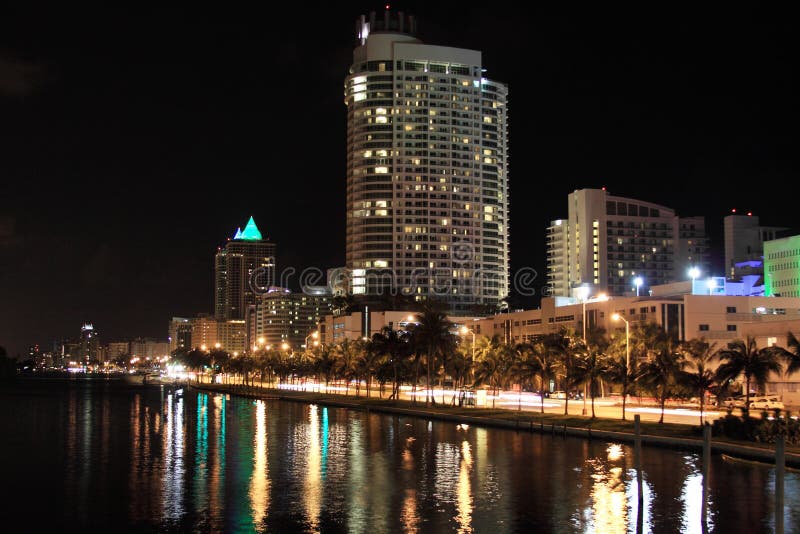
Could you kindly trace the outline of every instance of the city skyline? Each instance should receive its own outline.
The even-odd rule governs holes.
[[[111,338],[130,336],[122,327],[138,324],[136,335],[163,337],[168,318],[213,311],[213,250],[252,214],[270,240],[280,244],[279,266],[330,268],[344,265],[346,117],[342,86],[355,42],[354,19],[379,6],[324,6],[291,24],[294,13],[276,7],[269,25],[238,12],[103,12],[90,17],[78,12],[21,13],[3,20],[0,47],[0,112],[4,116],[0,227],[2,343],[13,356],[29,345],[71,335],[84,320],[94,321]],[[705,216],[714,267],[722,274],[722,218],[734,208],[759,215],[763,224],[796,228],[790,196],[771,191],[792,176],[792,64],[788,55],[789,21],[779,13],[729,12],[647,14],[601,12],[576,15],[520,12],[513,7],[447,9],[443,6],[395,6],[416,16],[425,43],[481,50],[491,78],[508,84],[510,114],[511,268],[533,267],[546,285],[545,240],[548,221],[565,215],[564,195],[578,188],[605,186],[613,194],[668,206],[684,216]],[[313,144],[304,140],[309,127],[318,130]],[[734,179],[746,179],[749,187],[735,187]]]

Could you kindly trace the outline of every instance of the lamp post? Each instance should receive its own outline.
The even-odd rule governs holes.
[[[689,269],[688,273],[690,277],[692,282],[691,289],[691,294],[694,294],[694,288],[696,279],[700,276],[701,272],[700,273],[700,269],[695,266],[694,266]]]
[[[709,278],[707,282],[707,286],[709,291],[709,295],[713,295],[713,290],[717,287],[714,278]]]
[[[629,334],[629,322],[623,317],[617,313],[612,314],[612,320],[621,320],[625,323],[626,341],[626,376],[628,372],[630,365],[630,357]]]
[[[604,301],[608,300],[608,296],[604,293],[599,294],[597,297],[591,299],[587,298],[589,290],[589,288],[585,286],[579,288],[582,295],[583,295],[581,299],[582,305],[582,325],[584,346],[588,353],[588,346],[586,332],[586,302],[588,301],[593,302]],[[587,387],[584,383],[583,407],[582,410],[582,416],[587,414],[586,402],[587,392]]]
[[[638,297],[640,293],[640,288],[643,284],[643,278],[639,276],[637,276],[633,281],[636,288],[636,296]]]
[[[628,394],[627,389],[628,380],[630,365],[630,354],[629,331],[629,322],[623,317],[617,313],[612,314],[612,320],[620,320],[624,321],[625,325],[626,339],[626,356],[625,379],[624,383],[625,387],[623,403],[623,420],[625,415],[624,409]]]
[[[474,331],[470,329],[465,326],[461,326],[460,333],[465,336],[468,332],[472,334],[472,357],[474,363],[475,355],[475,335]]]

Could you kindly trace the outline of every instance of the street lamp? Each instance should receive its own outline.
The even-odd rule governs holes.
[[[221,348],[221,344],[219,342],[215,343],[215,349],[220,349]]]
[[[617,313],[612,314],[612,319],[616,321],[621,319],[625,323],[626,341],[626,375],[630,365],[630,357],[629,334],[629,322],[623,317]]]
[[[633,281],[636,288],[636,294],[637,298],[639,296],[640,288],[643,284],[643,278],[639,276],[637,276]]]
[[[707,282],[707,286],[709,291],[709,295],[712,295],[713,291],[717,286],[716,287],[716,282],[714,278],[709,278]]]
[[[463,335],[470,333],[472,334],[472,358],[474,362],[475,354],[475,332],[465,326],[462,326],[459,332]]]
[[[692,266],[688,271],[688,273],[692,281],[690,293],[694,295],[695,288],[694,290],[696,278],[697,279],[700,275],[701,273],[700,269],[695,266]]]
[[[582,323],[584,348],[588,350],[588,346],[586,332],[586,302],[588,301],[593,302],[604,301],[608,300],[608,296],[604,292],[591,299],[588,298],[589,287],[584,286],[579,289],[579,293],[583,295],[582,300]],[[584,389],[582,415],[586,415],[587,411],[586,407],[587,387],[584,383]]]

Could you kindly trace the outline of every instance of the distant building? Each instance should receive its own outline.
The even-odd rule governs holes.
[[[149,338],[138,338],[130,342],[129,355],[133,358],[138,358],[141,360],[149,360],[153,361],[159,359],[169,356],[169,343],[165,341]]]
[[[318,294],[294,293],[285,288],[274,287],[264,294],[260,295],[255,314],[255,328],[254,345],[258,346],[259,342],[263,339],[262,345],[278,346],[287,343],[293,350],[302,350],[306,344],[306,338],[316,327],[322,317],[331,312],[332,295],[322,291]]]
[[[248,339],[245,320],[229,320],[227,321],[220,321],[217,326],[218,338],[214,345],[220,343],[220,349],[232,354],[237,353],[242,353],[248,350]]]
[[[765,292],[767,296],[800,297],[800,235],[793,236],[764,242],[764,268]]]
[[[687,279],[689,267],[698,267],[706,276],[709,272],[709,245],[703,217],[678,217],[673,209],[648,202],[611,195],[603,189],[581,189],[568,194],[568,218],[553,220],[547,230],[547,280],[550,296],[574,297],[578,287],[584,289],[588,295],[603,293],[619,296],[636,292],[635,279],[641,278],[640,294],[646,295],[650,287]]]
[[[759,223],[759,217],[749,213],[745,215],[732,213],[724,218],[725,264],[725,276],[734,279],[746,274],[763,274],[764,241],[775,240],[779,234],[787,228],[762,226]]]
[[[130,346],[129,342],[125,341],[118,342],[109,342],[107,346],[107,357],[110,362],[120,357],[125,357],[130,355]]]
[[[81,363],[98,362],[102,362],[104,354],[101,350],[99,334],[94,328],[91,323],[86,323],[81,327],[80,344],[79,353],[75,356]]]
[[[168,335],[170,354],[178,349],[189,349],[193,348],[192,341],[192,324],[190,318],[176,317],[172,317],[169,324]]]
[[[385,328],[393,330],[408,330],[414,328],[418,322],[419,312],[392,310],[373,311],[367,308],[362,310],[336,316],[330,314],[323,317],[318,326],[319,338],[322,343],[329,344],[338,344],[346,340],[352,341],[371,337]],[[471,316],[459,316],[451,315],[446,318],[452,323],[453,333],[459,333],[462,326],[474,324],[476,318]]]
[[[251,216],[243,231],[238,228],[233,238],[228,241],[224,247],[219,247],[215,257],[215,317],[219,320],[245,320],[248,306],[254,304],[259,288],[265,289],[275,284],[276,255],[276,245],[263,238],[253,218]]]
[[[241,353],[248,349],[248,338],[245,320],[219,320],[207,314],[200,314],[196,317],[188,319],[191,330],[188,334],[183,334],[184,343],[191,342],[188,348],[198,348],[206,350],[211,350],[216,348],[232,353]],[[178,322],[181,329],[185,328],[184,323]]]

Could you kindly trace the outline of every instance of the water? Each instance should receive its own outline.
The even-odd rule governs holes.
[[[179,532],[492,532],[701,532],[702,480],[698,453],[645,447],[643,461],[644,499],[640,526],[632,448],[619,444],[475,427],[280,401],[257,401],[187,390],[180,396],[167,389],[80,382],[76,384],[36,384],[0,390],[0,442],[5,518],[14,518],[14,532],[58,531]],[[714,456],[710,474],[707,516],[708,532],[758,532],[772,530],[774,470],[765,466],[735,463]],[[787,533],[800,528],[799,476],[792,472],[785,478]]]

